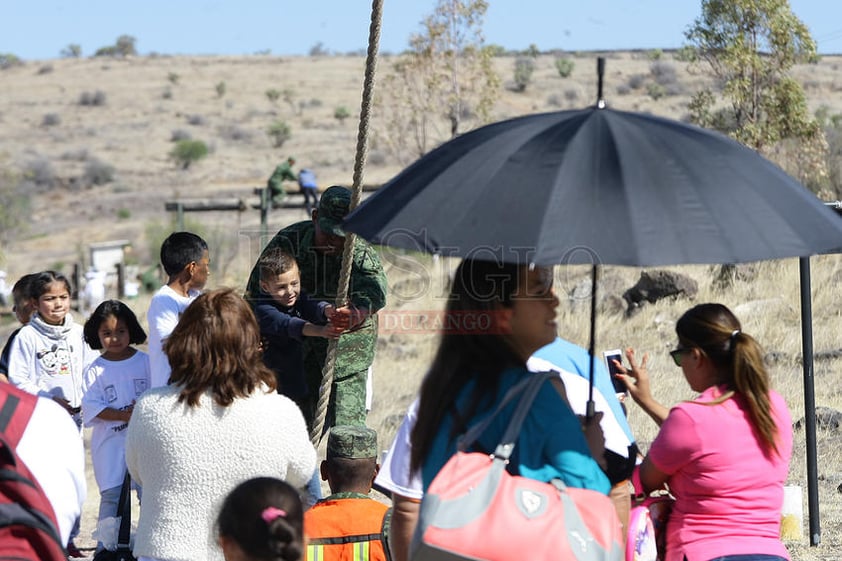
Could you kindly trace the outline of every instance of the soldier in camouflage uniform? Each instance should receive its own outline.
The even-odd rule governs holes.
[[[287,195],[282,186],[283,181],[297,181],[296,176],[292,170],[292,167],[295,163],[295,159],[291,156],[277,166],[268,180],[267,185],[270,191],[271,201],[274,207],[280,206]]]
[[[346,426],[336,425],[330,431],[327,444],[326,458],[320,465],[321,478],[329,484],[331,494],[318,502],[305,513],[304,521],[308,539],[306,560],[333,561],[355,559],[363,561],[388,561],[387,529],[390,508],[370,496],[373,480],[379,468],[377,461],[378,456],[377,435],[374,430],[363,426]]]
[[[386,279],[378,254],[370,244],[356,237],[348,295],[350,301],[347,307],[338,306],[337,312],[349,315],[350,330],[339,338],[334,376],[325,428],[337,425],[364,425],[366,417],[366,378],[368,369],[373,362],[377,335],[377,311],[386,304]],[[263,251],[279,246],[295,257],[300,271],[301,287],[311,298],[333,302],[336,298],[345,239],[340,224],[349,209],[351,194],[347,188],[333,185],[323,193],[317,209],[312,212],[312,220],[293,224],[279,231]],[[305,375],[309,389],[309,399],[303,412],[309,426],[313,424],[328,341],[318,337],[306,337],[303,344]],[[259,294],[259,271],[256,266],[251,273],[246,290],[245,298],[253,303]]]

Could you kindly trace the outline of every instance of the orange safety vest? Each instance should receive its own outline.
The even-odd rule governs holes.
[[[308,541],[306,552],[306,561],[387,561],[386,546],[383,540],[383,531],[384,517],[388,509],[386,505],[359,493],[338,493],[321,500],[304,514],[304,531]]]

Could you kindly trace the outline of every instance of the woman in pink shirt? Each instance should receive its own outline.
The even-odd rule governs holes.
[[[670,354],[693,390],[701,394],[694,400],[680,403],[669,410],[652,397],[646,366],[647,355],[637,365],[633,348],[626,351],[631,369],[619,369],[631,395],[661,428],[639,470],[640,481],[646,493],[667,485],[676,499],[667,527],[667,561],[769,561],[788,560],[789,556],[780,538],[781,507],[792,447],[791,417],[783,398],[771,389],[760,346],[752,337],[742,332],[739,320],[722,304],[701,304],[687,311],[676,324],[678,346]]]

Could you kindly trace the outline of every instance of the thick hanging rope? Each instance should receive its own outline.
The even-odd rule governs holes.
[[[374,81],[382,17],[382,8],[383,0],[373,0],[365,74],[357,141],[350,208],[351,211],[359,204],[364,166],[367,154],[367,143],[371,109],[373,97]],[[338,339],[329,339],[326,360],[323,369],[318,402],[313,425],[310,434],[311,443],[317,447],[322,437],[329,399],[334,378],[334,372],[338,343]],[[348,291],[355,239],[354,233],[346,232],[339,282],[335,304],[338,308],[348,303]]]

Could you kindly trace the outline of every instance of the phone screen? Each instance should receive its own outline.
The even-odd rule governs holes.
[[[614,374],[618,373],[618,369],[614,362],[615,360],[622,363],[622,353],[618,350],[613,351],[606,351],[604,354],[605,362],[611,378],[612,383],[616,393],[624,393],[628,390],[622,380],[616,378]]]

